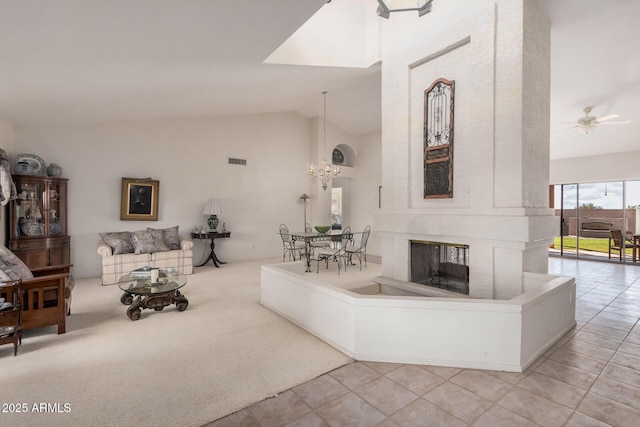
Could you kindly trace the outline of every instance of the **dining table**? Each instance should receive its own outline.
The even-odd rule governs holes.
[[[304,241],[305,245],[304,255],[306,262],[306,268],[305,272],[310,272],[311,270],[310,266],[312,253],[311,246],[311,242],[324,241],[330,241],[334,244],[337,245],[342,243],[343,234],[346,234],[341,230],[331,230],[324,233],[321,233],[316,231],[312,231],[290,232],[290,234],[292,241]],[[353,240],[355,234],[362,234],[362,231],[356,232],[349,231],[345,237],[349,240]]]

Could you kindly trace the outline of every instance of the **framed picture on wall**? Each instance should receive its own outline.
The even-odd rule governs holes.
[[[137,220],[158,221],[158,209],[159,181],[148,178],[139,179],[122,177],[121,202],[121,220]]]

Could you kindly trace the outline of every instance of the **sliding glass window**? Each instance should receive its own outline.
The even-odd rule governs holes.
[[[639,233],[637,229],[638,208],[640,208],[640,181],[616,181],[614,182],[568,184],[554,186],[554,203],[555,213],[559,220],[559,229],[549,253],[570,257],[628,262],[634,261],[633,250],[634,236]],[[627,238],[621,239],[621,235]]]

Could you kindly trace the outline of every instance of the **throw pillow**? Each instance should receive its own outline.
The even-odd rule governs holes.
[[[156,231],[161,231],[163,235],[163,243],[171,250],[176,250],[180,249],[180,241],[178,231],[179,226],[175,226],[169,228],[163,229],[159,229]],[[155,231],[156,229],[151,228],[147,228],[148,231]]]
[[[112,247],[114,255],[134,252],[134,247],[132,243],[131,236],[131,232],[113,232],[111,233],[99,233],[102,238],[108,245]]]
[[[13,253],[5,247],[0,245],[0,280],[7,281],[23,279],[23,280],[30,279],[34,277],[32,273],[22,260],[21,260]]]
[[[162,230],[147,229],[147,231],[151,234],[155,248],[155,252],[169,251],[170,249],[163,241],[163,234]]]
[[[141,231],[137,231],[131,232],[131,238],[133,245],[135,254],[147,253],[151,253],[155,252],[155,245],[153,240],[153,236],[146,229]]]

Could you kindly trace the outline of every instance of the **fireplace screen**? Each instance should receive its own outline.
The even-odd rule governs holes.
[[[412,241],[411,240],[411,282],[440,288],[468,295],[469,291],[469,247],[465,245],[436,242]]]

